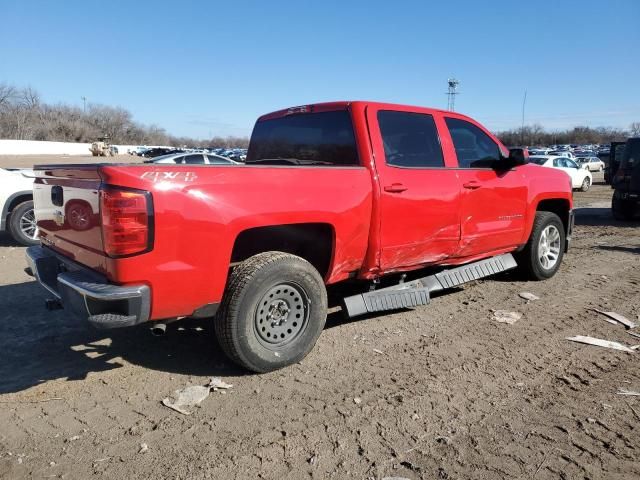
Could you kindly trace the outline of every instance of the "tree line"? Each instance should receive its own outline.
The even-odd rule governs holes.
[[[30,87],[20,88],[0,82],[0,139],[64,141],[69,142],[92,142],[106,136],[112,144],[138,145],[163,145],[204,147],[211,146],[230,148],[246,148],[248,144],[248,137],[216,136],[210,139],[200,140],[187,137],[178,137],[171,135],[164,129],[156,125],[144,125],[134,121],[130,112],[123,108],[90,103],[85,109],[61,103],[51,104],[43,102],[38,92]],[[559,131],[547,131],[539,124],[500,132],[496,134],[504,144],[509,146],[522,145],[585,144],[605,144],[613,141],[624,140],[631,136],[640,136],[640,122],[635,122],[630,125],[628,130],[609,127],[594,128],[581,126]]]
[[[623,141],[630,137],[636,136],[640,136],[640,122],[634,122],[627,129],[608,127],[601,127],[593,128],[585,126],[579,126],[569,129],[557,131],[546,131],[541,125],[537,124],[531,126],[499,132],[495,135],[506,145],[513,146],[519,145],[526,146],[543,146],[559,144],[607,144],[613,141]]]
[[[230,136],[226,137],[218,136],[204,140],[170,135],[166,130],[156,125],[145,125],[134,121],[130,112],[123,108],[90,103],[86,105],[86,109],[61,103],[51,104],[43,102],[38,92],[30,87],[20,88],[4,83],[0,83],[0,139],[31,140],[73,142],[93,142],[106,136],[111,144],[138,145],[154,145],[193,146],[197,147],[212,146],[230,148],[247,148],[248,138]]]

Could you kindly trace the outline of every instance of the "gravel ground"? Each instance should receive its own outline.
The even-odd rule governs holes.
[[[101,333],[72,318],[65,311],[47,312],[42,308],[46,293],[22,272],[24,251],[5,236],[0,241],[0,478],[15,478],[205,478],[319,478],[495,479],[500,478],[627,479],[640,477],[640,397],[617,395],[618,388],[640,391],[640,369],[637,355],[568,342],[565,336],[588,335],[632,344],[640,342],[621,327],[609,324],[590,307],[615,311],[635,320],[640,312],[640,247],[638,223],[614,222],[608,208],[612,190],[597,184],[587,194],[576,192],[577,220],[574,243],[558,275],[546,282],[527,283],[507,274],[436,297],[429,306],[347,322],[335,311],[315,349],[301,364],[265,375],[245,374],[222,356],[207,321],[186,321],[171,325],[166,337],[152,337],[146,327]],[[188,417],[164,407],[160,401],[179,387],[206,384],[215,375],[234,385],[227,393],[214,392]],[[523,318],[513,325],[492,321],[492,308],[520,312]],[[541,299],[529,303],[517,295],[527,290]]]
[[[126,154],[110,157],[96,157],[89,155],[85,156],[81,155],[66,156],[54,155],[0,155],[0,168],[30,168],[34,165],[39,164],[57,164],[61,163],[65,164],[84,163],[104,163],[108,162],[115,163],[139,163],[145,160],[141,157]]]

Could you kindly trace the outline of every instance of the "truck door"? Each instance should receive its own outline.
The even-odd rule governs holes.
[[[380,268],[384,271],[401,270],[445,259],[454,253],[459,242],[460,189],[455,169],[447,168],[434,118],[430,113],[412,109],[404,111],[396,106],[388,110],[381,107],[368,106],[367,117],[379,180],[380,194],[379,207],[380,217]]]
[[[465,119],[446,116],[445,121],[456,153],[461,191],[461,234],[460,247],[456,255],[460,257],[474,256],[515,246],[521,243],[525,228],[525,217],[527,202],[528,188],[520,167],[508,168],[501,168],[500,164],[504,161],[500,151],[500,146],[490,135],[477,125]]]

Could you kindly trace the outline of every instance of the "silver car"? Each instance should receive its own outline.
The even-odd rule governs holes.
[[[576,160],[580,165],[581,167],[590,171],[602,172],[605,166],[604,162],[597,157],[593,156],[589,156],[587,157],[577,157]]]
[[[145,163],[168,164],[189,164],[212,165],[228,165],[239,164],[239,162],[214,154],[190,152],[180,152],[156,157],[145,161]]]

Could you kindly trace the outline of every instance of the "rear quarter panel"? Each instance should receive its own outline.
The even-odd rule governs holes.
[[[167,318],[191,314],[199,306],[220,301],[225,288],[234,241],[240,232],[253,227],[302,223],[327,223],[334,229],[333,259],[325,281],[331,283],[347,278],[350,273],[360,268],[366,253],[371,215],[371,180],[369,171],[363,167],[350,168],[257,166],[105,166],[100,170],[104,183],[152,191],[155,219],[154,246],[152,252],[109,262],[108,276],[118,283],[148,283],[152,288],[152,319]]]

